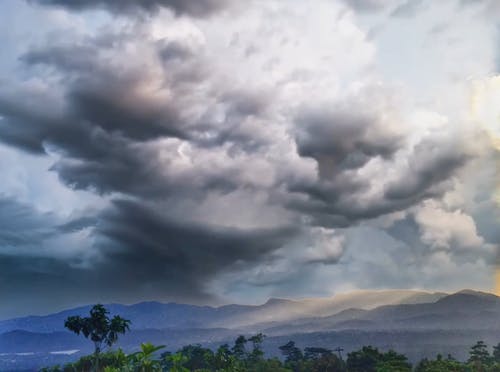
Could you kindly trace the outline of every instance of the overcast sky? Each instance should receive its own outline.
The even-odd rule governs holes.
[[[323,296],[356,289],[414,288],[451,291],[466,288],[493,290],[496,250],[500,237],[496,196],[500,105],[500,3],[496,0],[79,0],[1,0],[0,15],[0,318],[52,311],[76,305],[97,302],[175,301],[200,304],[259,303],[270,297],[293,298]]]

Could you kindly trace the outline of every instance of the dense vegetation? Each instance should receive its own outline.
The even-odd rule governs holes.
[[[412,368],[406,357],[393,351],[383,352],[369,346],[347,354],[347,358],[343,360],[331,350],[315,347],[308,347],[303,350],[298,348],[292,340],[279,348],[283,356],[282,360],[275,358],[265,358],[261,348],[264,335],[259,334],[248,338],[241,336],[237,338],[232,346],[222,345],[215,352],[199,345],[188,345],[173,353],[164,350],[163,346],[155,346],[147,343],[141,345],[141,351],[127,355],[122,350],[103,352],[99,356],[100,372],[154,372],[158,371],[181,372],[195,371],[200,372],[347,372],[463,372],[500,372],[500,345],[495,346],[493,356],[488,352],[487,345],[480,341],[471,348],[469,360],[464,363],[454,360],[450,355],[445,358],[439,355],[433,360],[424,359]],[[42,372],[85,372],[94,370],[94,356],[91,354],[63,367],[44,368]]]
[[[77,334],[82,334],[94,343],[95,351],[93,355],[83,357],[77,361],[61,367],[42,368],[42,372],[86,372],[90,371],[107,372],[188,372],[192,371],[207,372],[362,372],[500,372],[500,343],[493,348],[493,354],[489,353],[488,346],[482,341],[478,341],[470,350],[467,362],[459,362],[449,355],[445,358],[438,354],[435,360],[423,359],[413,367],[408,361],[407,357],[392,350],[384,352],[370,346],[366,346],[359,350],[348,353],[344,361],[341,354],[342,349],[331,350],[319,347],[298,348],[292,340],[279,347],[282,358],[265,358],[262,346],[265,336],[261,333],[247,337],[240,335],[231,346],[227,344],[221,345],[216,351],[197,345],[187,345],[174,353],[164,350],[164,346],[156,346],[149,343],[141,344],[140,351],[127,355],[120,348],[116,351],[100,352],[103,345],[110,346],[118,340],[118,334],[124,334],[128,329],[129,321],[119,317],[109,319],[107,310],[101,305],[96,305],[87,318],[71,317],[65,322],[66,327]]]

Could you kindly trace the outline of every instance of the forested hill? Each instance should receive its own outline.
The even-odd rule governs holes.
[[[333,349],[340,346],[347,352],[369,345],[385,350],[393,349],[407,355],[410,361],[415,362],[424,357],[434,358],[437,353],[445,355],[450,354],[461,360],[467,357],[469,347],[481,339],[491,345],[497,345],[500,335],[500,298],[492,294],[470,291],[462,291],[449,295],[438,293],[390,291],[385,292],[362,292],[325,299],[313,299],[298,301],[275,299],[258,306],[228,305],[220,307],[209,307],[151,302],[128,305],[114,304],[107,306],[111,314],[118,314],[132,321],[131,332],[121,337],[116,345],[128,352],[134,351],[143,341],[166,345],[167,350],[176,350],[184,345],[197,344],[214,349],[241,334],[251,335],[261,332],[267,335],[262,346],[267,356],[279,356],[279,346],[292,339],[301,347],[315,346]],[[84,339],[68,332],[62,327],[67,316],[88,313],[89,307],[82,307],[47,316],[19,318],[0,322],[0,370],[6,361],[14,365],[48,365],[70,361],[91,351],[91,345]]]
[[[359,291],[338,295],[328,298],[319,298],[300,300],[270,299],[265,304],[252,306],[232,304],[218,307],[200,306],[174,303],[144,302],[132,305],[110,304],[105,304],[112,314],[121,314],[132,321],[132,327],[138,329],[153,328],[157,329],[168,328],[209,328],[218,327],[237,328],[267,322],[291,321],[302,318],[329,316],[350,308],[371,309],[384,305],[393,304],[410,304],[434,302],[447,294],[441,293],[432,293],[421,291],[396,290],[386,291]],[[63,323],[67,316],[76,314],[81,315],[87,313],[92,305],[88,305],[44,316],[32,316],[0,321],[0,333],[16,330],[23,330],[33,332],[43,332],[64,331]]]

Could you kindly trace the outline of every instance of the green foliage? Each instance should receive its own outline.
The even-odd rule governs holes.
[[[497,344],[497,345],[493,347],[493,359],[495,363],[500,363],[500,343]]]
[[[141,351],[132,354],[127,357],[128,362],[130,367],[135,371],[146,372],[161,372],[162,368],[161,361],[153,358],[154,353],[164,348],[164,345],[156,346],[150,343],[141,343]]]
[[[40,372],[61,372],[63,371],[59,365],[54,365],[56,366],[49,367],[45,367],[41,369],[40,368]]]
[[[175,353],[177,354],[173,354],[168,357],[168,361],[170,362],[170,365],[167,370],[171,372],[189,372],[189,368],[188,370],[184,365],[187,361],[188,363],[188,358],[184,355],[180,353]]]
[[[122,318],[119,316],[115,316],[110,320],[108,316],[109,312],[102,304],[96,304],[90,311],[90,317],[71,316],[66,319],[64,326],[78,335],[83,334],[84,338],[88,338],[95,344],[95,352],[98,353],[102,350],[102,345],[112,346],[117,340],[119,334],[123,334],[129,330],[130,321]]]
[[[349,353],[347,359],[347,370],[354,372],[376,372],[376,367],[378,362],[382,359],[382,355],[377,349],[370,346],[364,346],[361,350]]]
[[[330,354],[333,352],[330,350],[325,348],[317,347],[307,347],[303,350],[305,351],[304,358],[309,360],[313,360],[321,357],[326,354]]]
[[[288,343],[279,347],[280,350],[282,354],[285,358],[285,363],[290,364],[299,362],[303,359],[303,355],[302,350],[295,346],[295,342],[293,341],[289,341]]]
[[[347,363],[347,370],[351,372],[411,372],[411,366],[408,362],[407,357],[392,350],[382,354],[378,349],[367,345],[360,350],[348,354]]]
[[[281,361],[277,359],[262,359],[250,364],[244,369],[241,371],[262,372],[291,372],[291,370],[284,367]]]
[[[471,368],[475,371],[479,372],[488,371],[488,367],[493,364],[493,359],[489,352],[486,344],[482,341],[478,341],[474,346],[472,346],[469,352],[469,358],[468,363]]]
[[[243,360],[246,356],[246,344],[248,340],[243,335],[239,335],[241,336],[238,336],[234,343],[234,345],[231,350],[233,355],[238,359]]]
[[[377,362],[376,369],[377,372],[411,372],[411,365],[408,361],[406,356],[399,354],[392,350],[382,354],[382,359]]]
[[[439,356],[436,360],[432,360],[424,359],[419,362],[415,368],[415,372],[464,372],[468,371],[467,367],[463,364],[451,358],[443,359]]]
[[[285,367],[294,372],[314,372],[318,371],[327,372],[341,372],[346,370],[345,363],[328,349],[317,347],[308,347],[304,349],[305,353],[295,345],[294,341],[289,341],[288,343],[279,347],[280,351],[285,357]]]
[[[335,355],[331,353],[323,353],[321,356],[313,360],[310,367],[312,372],[318,372],[322,371],[329,372],[338,372],[345,371],[345,366],[343,362]]]
[[[201,345],[187,345],[177,352],[183,355],[188,359],[183,365],[190,370],[209,370],[214,363],[215,356],[212,350],[205,348],[201,347]]]
[[[230,348],[229,350],[229,345],[225,344],[219,347],[215,353],[214,358],[214,368],[217,370],[227,370],[232,367],[233,364],[235,363],[236,359],[232,354]]]
[[[292,341],[278,347],[285,361],[274,358],[265,359],[262,346],[265,336],[261,333],[248,337],[242,335],[237,338],[231,348],[226,343],[214,351],[198,344],[185,346],[174,353],[167,351],[157,355],[165,347],[146,343],[141,344],[140,351],[127,355],[122,350],[100,353],[99,366],[94,364],[94,355],[82,357],[78,361],[68,364],[63,367],[57,366],[42,369],[41,372],[87,372],[91,371],[106,372],[411,372],[412,368],[406,356],[391,350],[384,352],[370,346],[363,347],[359,350],[348,353],[346,363],[331,350],[320,347],[306,347],[303,351]],[[492,357],[485,342],[480,341],[471,347],[469,359],[465,364],[454,359],[449,355],[445,360],[440,354],[435,360],[423,359],[415,367],[414,372],[500,372],[500,344],[496,345]],[[251,343],[251,351],[245,346]]]
[[[66,319],[64,326],[78,335],[83,334],[84,337],[89,339],[93,342],[95,347],[92,371],[99,371],[100,359],[100,355],[103,345],[112,346],[118,339],[118,335],[126,333],[129,329],[130,321],[122,318],[119,316],[114,316],[111,320],[108,316],[109,312],[102,304],[96,304],[90,311],[90,317],[71,316]]]
[[[265,337],[266,336],[261,333],[257,333],[259,334],[253,336],[248,339],[248,341],[252,343],[252,350],[248,356],[248,361],[251,363],[257,363],[257,362],[262,360],[264,356],[264,353],[262,349],[262,343]]]

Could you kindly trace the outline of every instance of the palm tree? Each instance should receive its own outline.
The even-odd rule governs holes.
[[[81,333],[86,338],[90,339],[94,344],[94,371],[98,372],[99,364],[99,355],[102,350],[103,345],[111,347],[118,339],[118,335],[126,333],[129,330],[130,320],[126,320],[119,316],[114,316],[111,320],[108,316],[109,312],[102,304],[96,304],[90,311],[90,317],[71,316],[67,318],[64,325],[67,328],[78,335]]]

